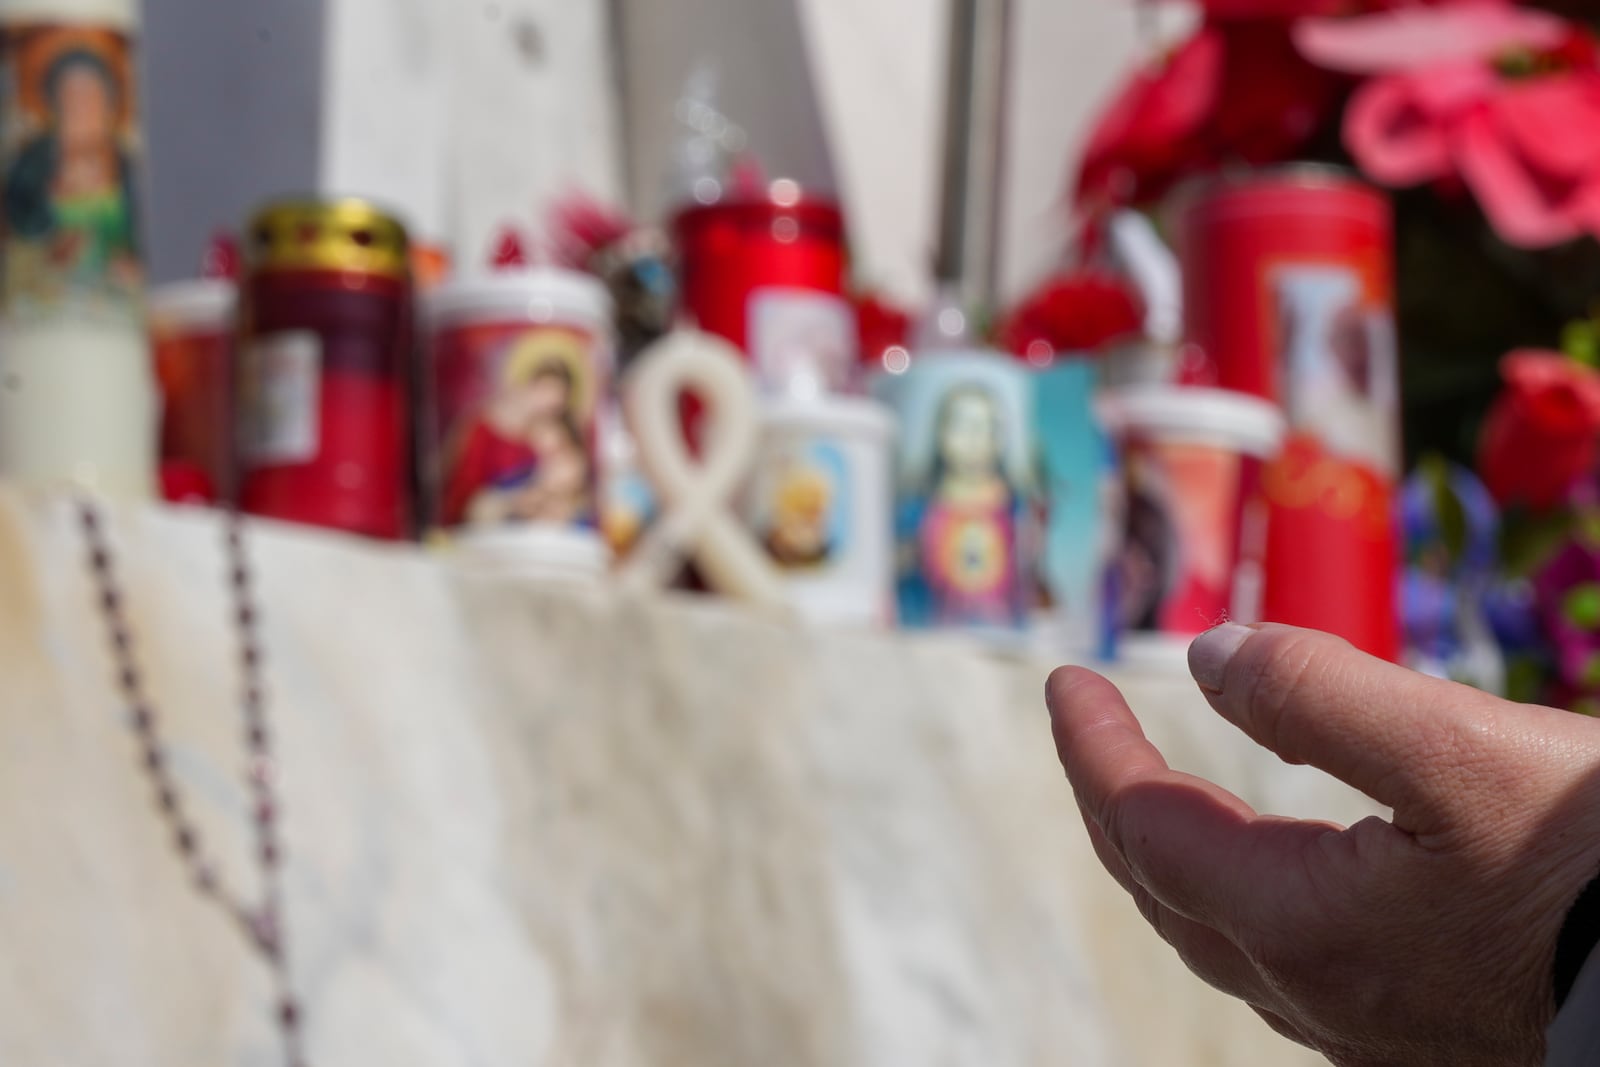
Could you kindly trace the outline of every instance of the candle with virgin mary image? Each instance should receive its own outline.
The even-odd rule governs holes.
[[[601,550],[600,417],[612,366],[612,304],[604,285],[590,276],[548,267],[451,281],[423,298],[430,350],[431,457],[426,464],[433,491],[433,525],[449,532],[456,543],[526,544],[538,556],[557,528],[568,541],[583,540]]]
[[[1017,633],[1026,626],[1032,591],[1030,560],[1035,541],[1031,428],[1032,416],[1031,383],[1024,366],[993,352],[938,351],[918,354],[901,374],[885,373],[875,377],[871,391],[894,411],[901,426],[896,468],[896,546],[900,617],[906,626],[968,629],[995,634]]]

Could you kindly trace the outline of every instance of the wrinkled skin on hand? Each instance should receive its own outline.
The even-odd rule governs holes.
[[[1549,708],[1520,705],[1367,657],[1336,637],[1283,627],[1228,624],[1198,639],[1190,652],[1191,671],[1215,711],[1288,763],[1315,765],[1394,810],[1392,821],[1371,818],[1349,827],[1262,815],[1217,784],[1169,769],[1112,683],[1085,669],[1061,668],[1049,679],[1048,700],[1057,747],[1097,854],[1154,928],[1202,980],[1248,1003],[1278,1033],[1321,1052],[1340,1067],[1504,1067],[1542,1063],[1545,1029],[1555,1012],[1552,969],[1556,940],[1571,903],[1600,869],[1600,721]]]

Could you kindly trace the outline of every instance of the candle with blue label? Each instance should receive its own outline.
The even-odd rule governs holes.
[[[1039,650],[1047,656],[1080,660],[1114,658],[1116,632],[1113,589],[1115,557],[1120,546],[1122,491],[1115,447],[1093,410],[1100,367],[1086,358],[1061,357],[1036,373],[1034,434],[1039,462],[1043,518],[1037,567],[1041,599],[1035,621]]]

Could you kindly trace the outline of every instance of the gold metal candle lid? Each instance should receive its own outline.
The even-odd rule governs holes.
[[[328,201],[302,200],[279,202],[260,210],[251,223],[247,249],[248,264],[253,272],[288,270],[331,270],[404,278],[409,272],[408,239],[402,223],[371,204],[354,198]]]

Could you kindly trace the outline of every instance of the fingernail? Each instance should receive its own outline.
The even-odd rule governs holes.
[[[1197,637],[1189,646],[1188,659],[1191,675],[1202,688],[1216,692],[1222,691],[1227,666],[1238,649],[1254,632],[1250,627],[1229,621]]]

